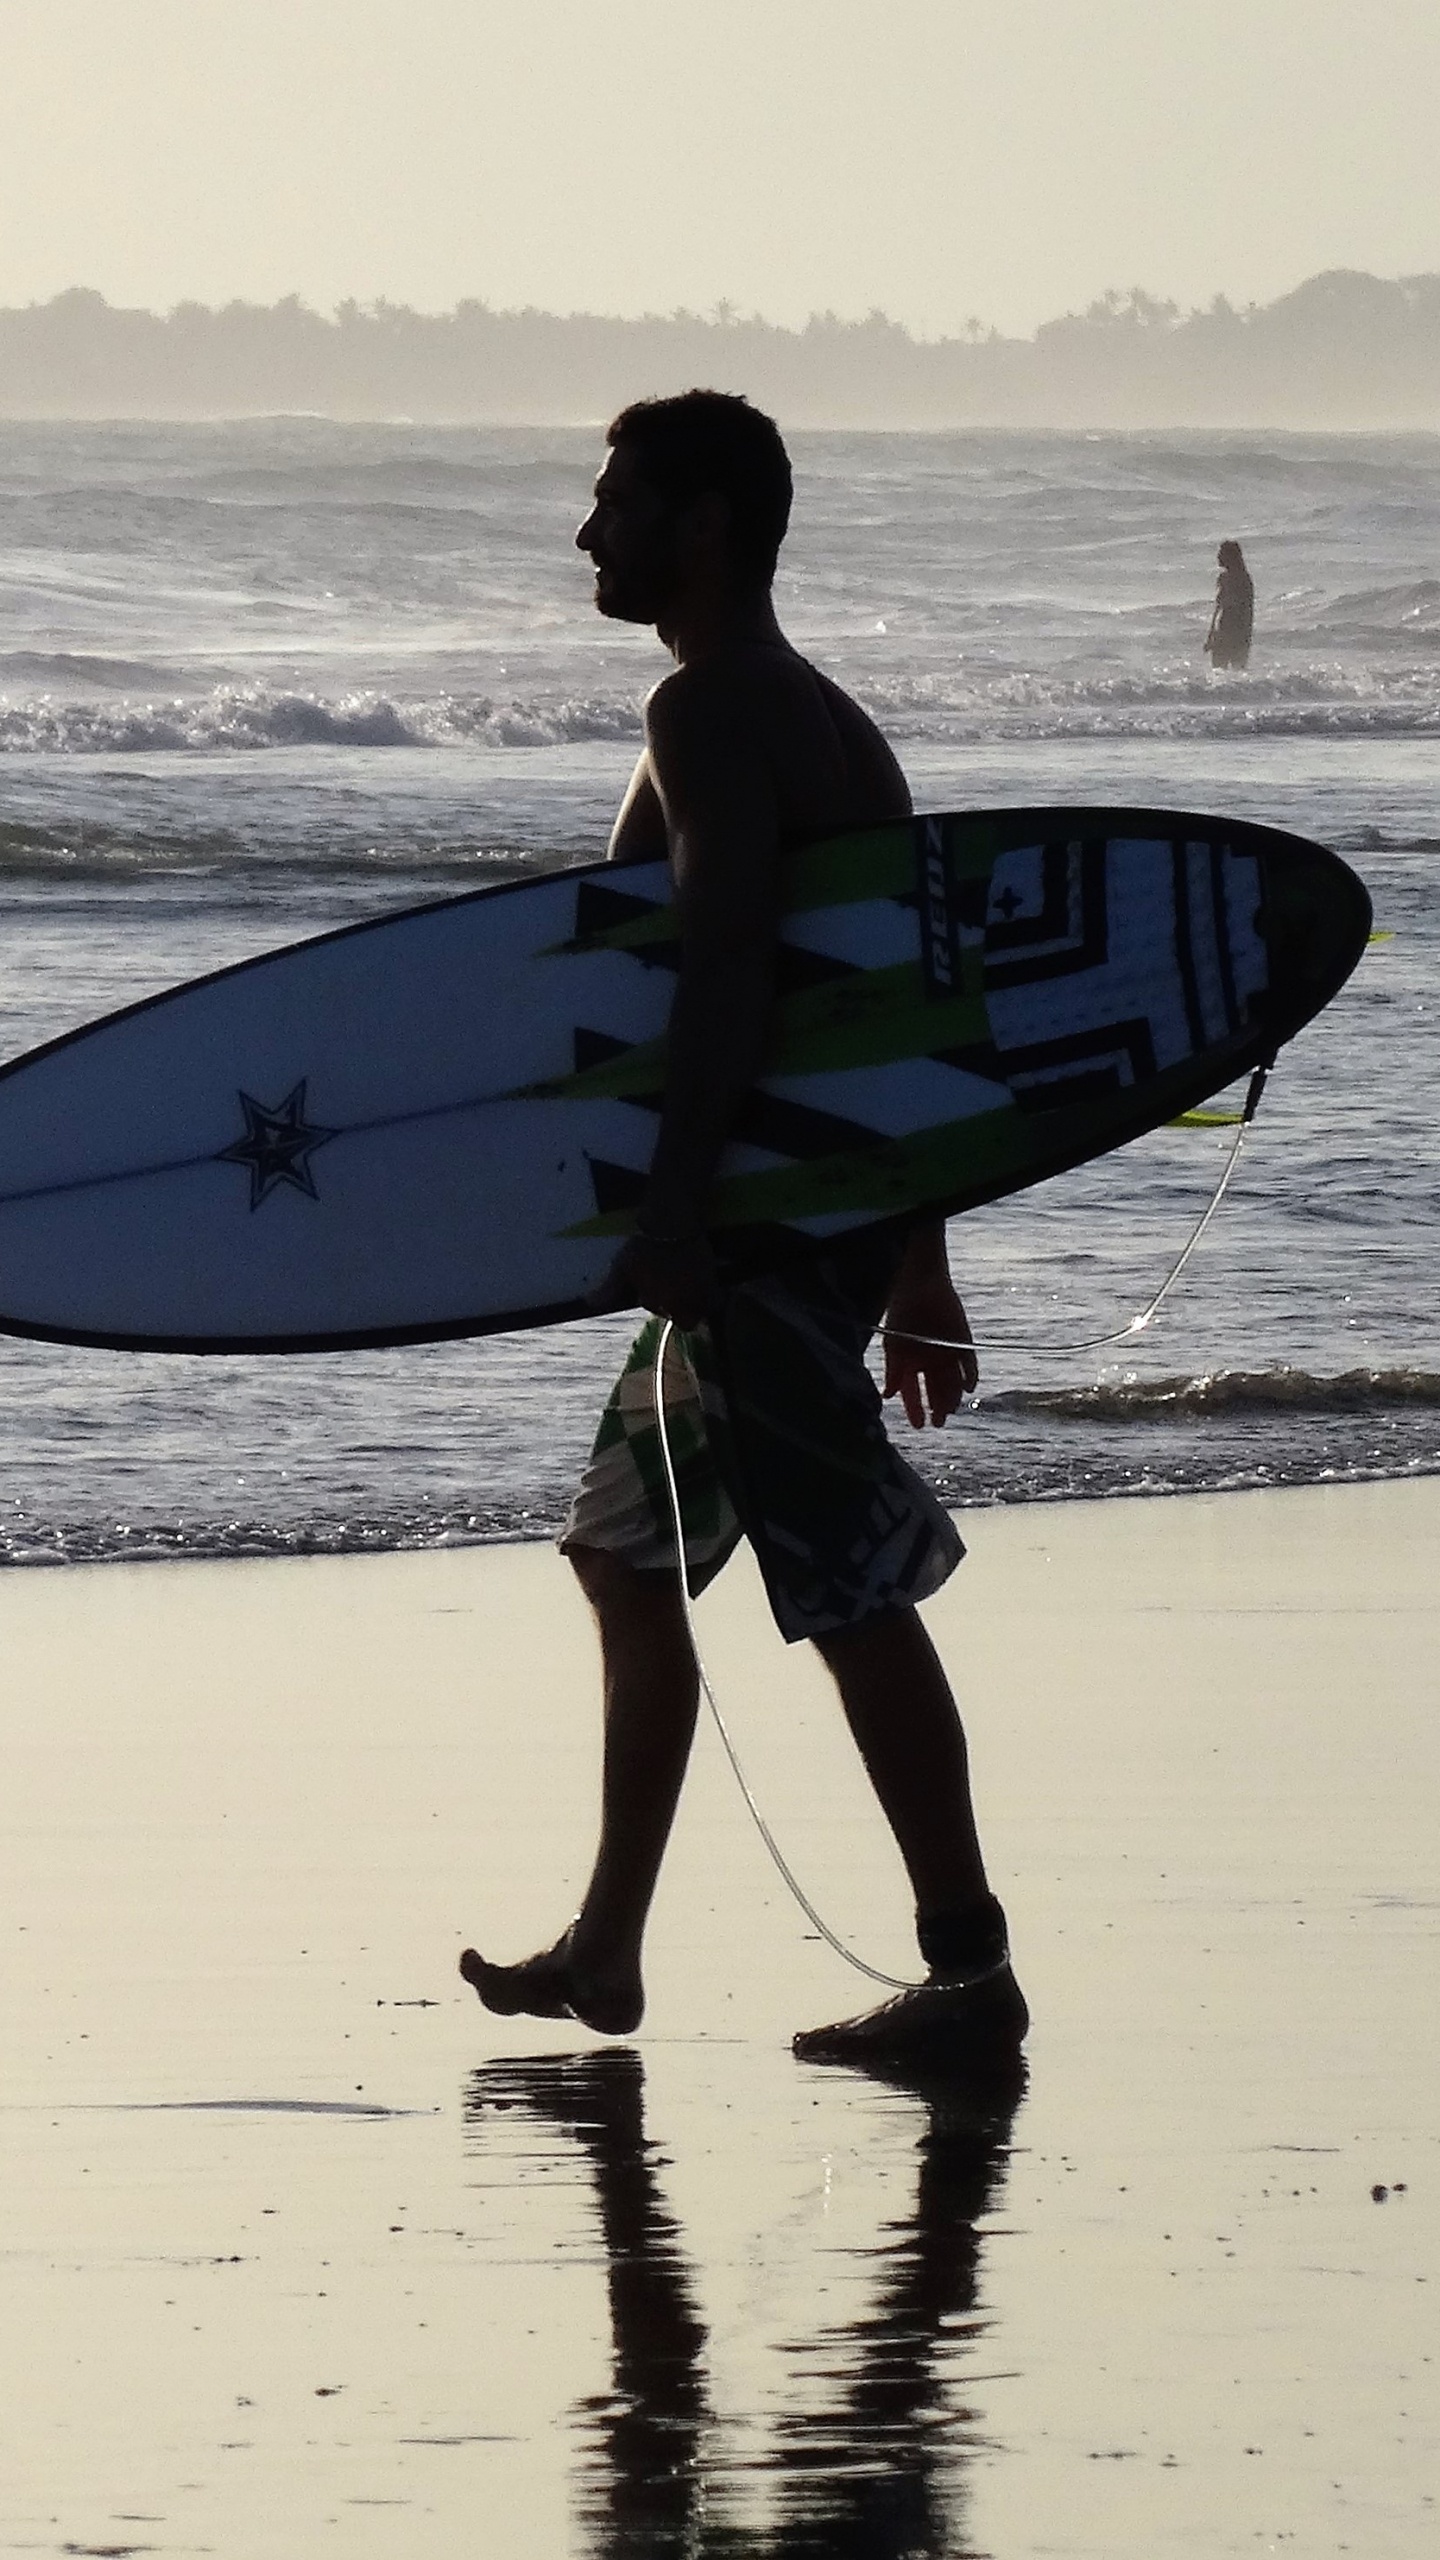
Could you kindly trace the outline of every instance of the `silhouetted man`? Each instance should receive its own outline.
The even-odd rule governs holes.
[[[666,1379],[666,1420],[679,1457],[690,1588],[703,1588],[746,1534],[786,1640],[811,1639],[825,1660],[913,1887],[928,1984],[857,2020],[795,2040],[807,2059],[855,2059],[937,2037],[959,2048],[1015,2050],[1028,2023],[975,1833],[963,1732],[943,1670],[915,1611],[964,1553],[946,1510],[889,1443],[863,1353],[880,1320],[954,1347],[887,1341],[886,1382],[914,1424],[945,1422],[977,1375],[939,1221],[859,1233],[738,1286],[724,1285],[706,1229],[707,1197],[740,1103],[758,1075],[777,978],[779,856],[788,845],[908,815],[910,794],[892,751],[861,707],[793,650],[778,626],[770,590],[792,498],[790,465],[776,427],[741,398],[695,391],[630,407],[615,420],[578,546],[593,560],[600,613],[654,627],[677,663],[645,702],[645,743],[614,827],[609,855],[617,864],[669,857],[681,935],[662,1111],[648,1182],[601,1302],[652,1309],[611,1398],[562,1540],[597,1619],[604,1668],[605,1746],[600,1847],[579,1913],[551,1949],[508,1967],[466,1952],[461,1969],[493,2011],[574,2017],[602,2033],[629,2034],[642,2016],[641,1940],[693,1739],[699,1686],[683,1613],[652,1397],[660,1317],[682,1329]]]

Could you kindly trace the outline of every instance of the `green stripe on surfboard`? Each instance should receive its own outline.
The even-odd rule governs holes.
[[[928,999],[919,963],[907,962],[886,970],[858,971],[780,999],[761,1073],[772,1076],[887,1064],[899,1059],[989,1042],[988,1016],[981,987],[981,956],[978,948],[961,953],[961,988],[955,996],[938,1001]],[[666,1043],[663,1038],[637,1044],[572,1074],[522,1088],[503,1098],[512,1100],[588,1100],[654,1095],[664,1083]]]
[[[873,1144],[796,1164],[722,1178],[714,1186],[705,1215],[708,1229],[787,1223],[845,1212],[884,1218],[924,1209],[980,1188],[1013,1189],[1066,1163],[1082,1162],[1157,1126],[1155,1103],[1193,1091],[1193,1061],[1100,1102],[1064,1104],[1047,1111],[1020,1110],[1013,1102],[900,1139],[876,1139]],[[625,1236],[633,1231],[633,1208],[600,1214],[563,1231],[566,1236]]]
[[[722,1179],[715,1185],[705,1217],[708,1228],[788,1222],[845,1211],[867,1212],[874,1216],[897,1215],[953,1189],[962,1166],[968,1176],[978,1166],[1001,1168],[1013,1151],[1006,1134],[1020,1116],[1011,1103],[903,1140],[877,1140],[872,1147],[843,1151],[810,1161]],[[626,1235],[633,1227],[633,1212],[627,1210],[602,1214],[562,1231],[568,1237]]]
[[[916,827],[907,822],[792,850],[781,857],[780,912],[792,915],[913,893],[917,885]],[[599,950],[641,950],[674,941],[679,933],[675,908],[669,903],[657,904],[645,915],[549,947],[540,956],[572,956]],[[1000,848],[997,829],[991,820],[969,825],[946,821],[947,866],[951,880],[987,879]]]

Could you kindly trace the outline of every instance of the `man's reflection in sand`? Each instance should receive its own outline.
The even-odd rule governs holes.
[[[606,2254],[613,2341],[611,2389],[584,2410],[594,2452],[581,2488],[585,2549],[600,2560],[655,2554],[683,2560],[964,2560],[964,2468],[975,2436],[950,2386],[964,2381],[956,2363],[985,2325],[975,2314],[981,2242],[976,2227],[1001,2188],[1022,2080],[991,2088],[937,2074],[886,2076],[913,2100],[917,2179],[912,2209],[876,2231],[877,2298],[868,2312],[787,2347],[812,2414],[783,2421],[767,2464],[779,2520],[759,2531],[725,2522],[727,2466],[707,2391],[705,2340],[676,2223],[661,2194],[654,2150],[645,2137],[643,2062],[632,2048],[495,2062],[472,2075],[465,2100],[472,2141],[483,2141],[488,2110],[520,2108],[564,2143],[579,2143],[591,2165]]]

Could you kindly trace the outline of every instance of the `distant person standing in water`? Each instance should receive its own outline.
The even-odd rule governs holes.
[[[1248,664],[1253,635],[1254,589],[1238,541],[1229,540],[1221,542],[1217,555],[1219,567],[1215,603],[1204,646],[1215,670],[1244,670]]]

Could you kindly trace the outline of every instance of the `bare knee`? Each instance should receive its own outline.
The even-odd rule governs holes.
[[[931,1652],[929,1638],[913,1606],[905,1603],[877,1612],[856,1623],[820,1633],[812,1638],[815,1649],[835,1678],[842,1678],[847,1670],[887,1662],[909,1665],[917,1656]]]
[[[577,1543],[563,1550],[596,1616],[607,1622],[656,1622],[679,1614],[678,1580],[672,1570],[637,1568],[625,1559],[606,1550]]]

